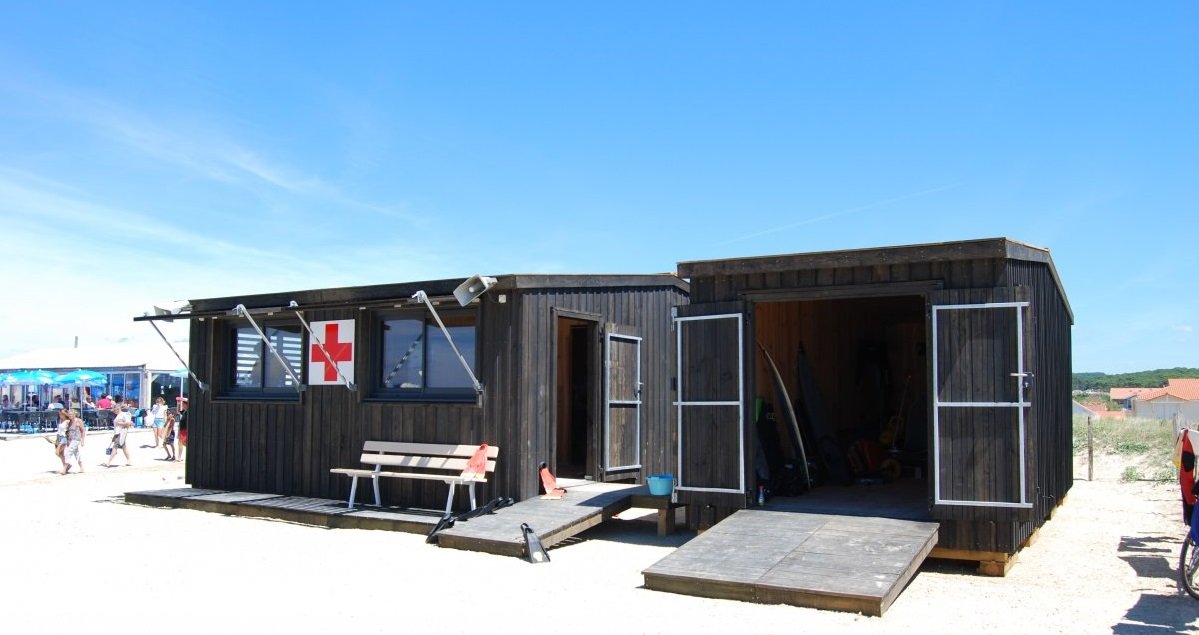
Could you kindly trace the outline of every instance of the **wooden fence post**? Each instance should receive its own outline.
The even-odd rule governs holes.
[[[1092,418],[1089,414],[1087,417],[1087,436],[1088,458],[1088,481],[1093,481],[1093,437]]]

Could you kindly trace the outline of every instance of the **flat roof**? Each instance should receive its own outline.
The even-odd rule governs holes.
[[[839,268],[963,260],[992,259],[1020,260],[1047,264],[1048,268],[1072,322],[1073,312],[1048,249],[1007,238],[1002,237],[948,242],[854,249],[678,262],[677,275],[689,281],[695,278],[815,269]]]
[[[286,309],[291,301],[296,301],[299,309],[311,309],[359,303],[364,305],[393,303],[397,300],[409,298],[418,291],[423,291],[431,297],[448,297],[467,277],[450,279],[417,281],[388,284],[251,294],[189,300],[190,312],[169,316],[151,316],[135,317],[134,321],[187,319],[191,317],[215,316],[227,314],[238,304],[245,305],[247,309],[273,308]],[[492,276],[498,280],[490,292],[535,289],[566,288],[609,289],[656,287],[673,287],[684,293],[689,293],[689,283],[670,273],[652,274],[504,274]]]

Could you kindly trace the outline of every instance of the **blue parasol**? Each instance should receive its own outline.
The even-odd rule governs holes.
[[[33,386],[44,386],[53,384],[56,374],[50,371],[40,370],[26,370],[7,374],[3,379],[3,386],[20,386],[24,387]],[[23,389],[22,401],[24,402],[25,394]]]
[[[50,385],[55,383],[56,374],[50,371],[40,370],[27,370],[8,374],[4,385],[39,386]]]
[[[108,379],[107,374],[96,371],[80,369],[55,376],[54,383],[60,385],[73,385],[80,386],[103,385],[107,383]]]
[[[83,395],[83,388],[86,386],[102,386],[108,384],[108,378],[107,374],[92,370],[80,369],[55,376],[55,383],[59,385],[68,385],[77,387],[79,392],[78,396],[80,404],[84,402]]]

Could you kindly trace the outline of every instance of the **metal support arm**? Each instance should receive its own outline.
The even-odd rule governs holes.
[[[446,338],[451,348],[458,358],[471,380],[476,393],[481,395],[483,391],[483,386],[475,375],[467,362],[456,346],[451,336],[425,292],[422,290],[417,292],[411,297],[415,300],[423,302],[432,314]]]
[[[291,301],[288,307],[294,310],[305,329],[309,334],[311,340],[316,343],[324,354],[327,360],[329,360],[338,377],[349,390],[356,391],[357,387],[354,383],[344,376],[336,362],[332,362],[332,357],[326,348],[322,339],[318,338],[304,317],[302,312],[297,302]]]
[[[170,349],[188,373],[191,379],[195,381],[198,387],[201,392],[207,392],[208,387],[198,378],[188,365],[178,353],[174,347],[161,331],[157,325],[153,321],[149,321],[151,325]]]
[[[239,304],[233,308],[235,313],[249,321],[252,326],[268,349],[295,383],[298,392],[302,392],[305,386],[292,370],[289,364],[284,360],[252,317],[244,304]]]

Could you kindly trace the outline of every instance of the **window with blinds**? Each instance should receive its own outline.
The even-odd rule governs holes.
[[[256,330],[251,325],[239,325],[230,329],[229,343],[232,355],[229,366],[230,372],[226,385],[231,393],[246,394],[260,393],[264,394],[275,393],[282,395],[296,394],[296,384],[283,365],[271,352]],[[302,377],[303,365],[303,336],[300,324],[262,324],[263,334],[285,363],[297,377]]]

